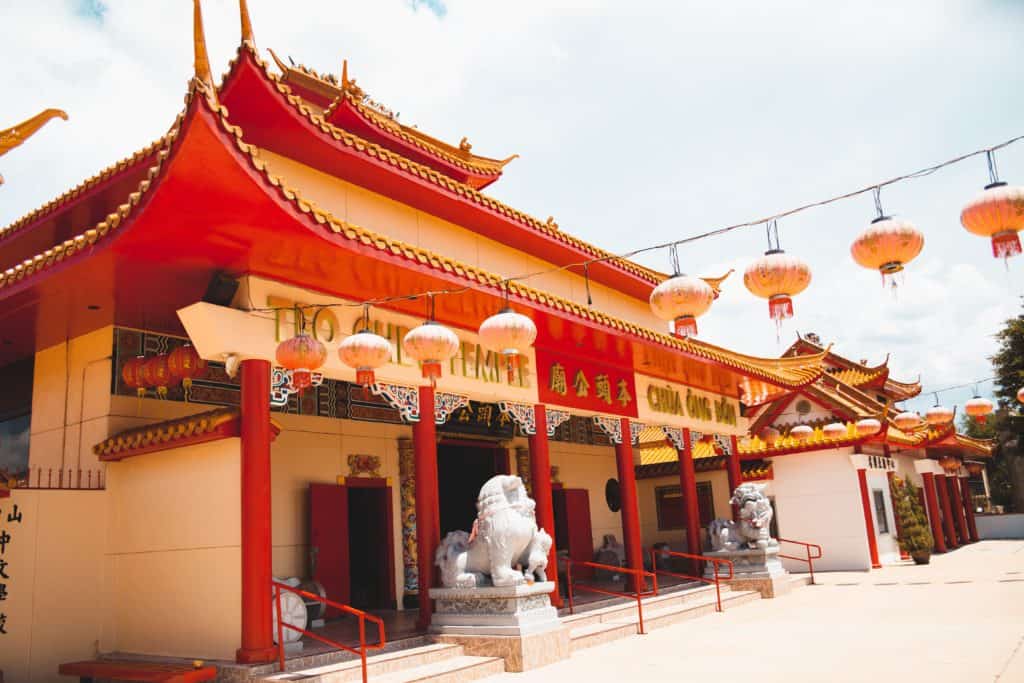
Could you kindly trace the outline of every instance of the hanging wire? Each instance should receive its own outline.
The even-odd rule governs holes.
[[[670,244],[669,246],[670,260],[673,272],[673,276],[678,276],[682,274],[679,255],[678,252],[678,244]]]
[[[990,177],[990,184],[995,184],[999,182],[998,169],[994,153],[994,149],[986,150],[986,157],[989,175]]]
[[[782,251],[780,245],[777,220],[773,218],[765,223],[769,252],[776,251]]]
[[[589,263],[584,264],[584,274],[587,303],[588,307],[591,307],[593,304],[591,292],[589,273]]]
[[[667,248],[673,253],[673,267],[677,270],[678,257],[677,250],[679,246],[728,233],[740,229],[758,226],[786,217],[872,192],[876,198],[876,209],[880,210],[879,200],[881,188],[908,180],[926,177],[942,169],[983,154],[990,160],[990,177],[998,176],[993,152],[1024,140],[1024,135],[1019,135],[987,148],[972,151],[933,165],[838,195],[805,204],[771,215],[706,231],[683,238],[644,247],[618,254],[610,254],[541,270],[523,273],[506,278],[500,282],[520,281],[598,263],[621,261],[626,261],[638,255]],[[473,290],[481,291],[494,285],[467,285],[454,288],[376,298],[358,302],[312,304],[308,308],[319,308],[360,306],[366,303],[377,305],[401,301],[409,301],[437,295],[458,295]],[[268,312],[286,309],[290,307],[250,308],[254,312]]]
[[[878,219],[881,219],[885,217],[884,211],[882,205],[880,194],[881,194],[881,185],[880,185],[873,188],[874,201]]]

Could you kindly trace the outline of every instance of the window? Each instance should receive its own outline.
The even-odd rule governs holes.
[[[667,486],[665,487],[657,487],[655,491],[656,501],[656,508],[659,530],[670,530],[683,529],[685,516],[684,503],[679,486]]]
[[[25,481],[28,475],[29,439],[31,416],[32,385],[34,358],[29,358],[0,368],[0,378],[5,388],[0,394],[0,476],[3,480],[14,479]]]
[[[884,492],[879,489],[874,489],[873,495],[876,517],[876,522],[878,533],[885,534],[890,532],[888,519],[886,509]]]

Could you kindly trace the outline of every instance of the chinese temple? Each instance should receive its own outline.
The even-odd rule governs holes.
[[[866,491],[879,491],[891,517],[886,477],[895,472],[924,483],[932,516],[950,530],[940,551],[977,538],[956,477],[937,463],[948,453],[986,455],[988,448],[945,427],[897,428],[892,403],[915,395],[921,387],[890,380],[887,367],[853,364],[810,339],[801,339],[780,358],[756,358],[669,332],[648,306],[651,291],[668,276],[618,257],[484,194],[515,156],[480,157],[466,139],[451,145],[408,125],[370,97],[345,66],[338,77],[261,54],[242,0],[240,47],[219,84],[212,78],[199,4],[195,2],[195,75],[185,91],[185,103],[164,136],[0,230],[0,366],[7,388],[0,406],[9,483],[1,500],[7,581],[0,651],[10,680],[51,680],[59,663],[110,653],[262,664],[277,660],[271,581],[295,576],[333,601],[375,614],[405,615],[408,633],[423,634],[431,623],[435,549],[446,532],[471,528],[479,485],[497,473],[520,474],[536,501],[537,521],[555,540],[550,557],[590,560],[609,535],[622,544],[625,566],[642,568],[645,548],[659,541],[698,553],[710,518],[730,516],[729,492],[744,480],[769,483],[782,534],[829,544],[810,509],[822,487],[835,486],[853,507],[832,513],[857,528],[836,541],[835,566],[877,565],[895,552]],[[538,334],[511,364],[481,340],[480,323],[507,307],[531,319]],[[334,350],[366,328],[390,342],[390,354],[370,382]],[[423,377],[430,360],[411,355],[401,340],[426,321],[457,338],[453,352]],[[313,373],[279,364],[279,345],[299,338],[316,340],[329,351]],[[826,438],[820,429],[839,419],[846,433]],[[882,423],[871,435],[856,431],[859,419]],[[797,422],[813,429],[804,442],[790,435]],[[781,434],[768,442],[759,436],[769,427]]]

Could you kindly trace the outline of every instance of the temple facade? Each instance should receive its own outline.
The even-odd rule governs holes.
[[[984,456],[988,448],[944,428],[904,433],[891,424],[892,403],[921,389],[889,380],[886,368],[860,367],[805,339],[780,358],[755,358],[669,332],[647,304],[651,291],[666,276],[602,250],[482,193],[513,159],[478,156],[468,142],[448,144],[400,122],[344,70],[338,78],[260,54],[242,1],[242,44],[219,85],[213,82],[196,2],[195,76],[167,135],[0,230],[0,370],[8,388],[0,404],[6,486],[0,501],[4,599],[0,604],[0,656],[9,680],[55,680],[57,664],[108,652],[254,663],[275,660],[271,580],[292,576],[322,586],[327,598],[373,613],[408,611],[420,633],[431,624],[434,550],[446,532],[472,527],[479,485],[497,473],[519,474],[536,500],[538,522],[555,540],[549,564],[588,560],[607,542],[620,547],[625,566],[642,567],[655,542],[699,554],[710,519],[730,516],[729,492],[743,481],[767,481],[782,536],[823,545],[822,568],[865,568],[898,558],[886,476],[895,471],[927,487],[930,513],[946,524],[959,521],[954,503],[931,510],[935,488],[957,494],[934,465],[941,449]],[[533,319],[538,339],[513,367],[480,343],[480,322],[507,306]],[[429,382],[400,341],[426,318],[445,325],[458,336],[458,351]],[[338,358],[337,344],[366,325],[392,342],[393,356],[367,385]],[[274,359],[278,344],[304,332],[328,347],[327,360],[304,389]],[[786,433],[795,420],[808,425],[844,420],[851,432],[835,440],[760,439],[766,426]],[[854,423],[867,416],[884,422],[883,432],[859,436]],[[977,537],[954,526],[944,550]],[[528,281],[509,278],[546,270]]]

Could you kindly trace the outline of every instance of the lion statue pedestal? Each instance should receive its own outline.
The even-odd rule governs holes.
[[[776,597],[790,590],[788,574],[780,562],[778,541],[770,536],[769,528],[773,513],[770,502],[764,494],[765,485],[747,483],[736,488],[730,501],[739,511],[739,521],[716,519],[709,525],[708,532],[712,550],[704,555],[731,560],[734,566],[734,579],[728,583],[735,590],[758,590],[764,599]],[[705,569],[705,577],[713,578],[715,565],[708,563]]]
[[[536,525],[534,501],[529,498],[519,476],[499,475],[487,481],[481,489],[477,502],[478,513],[472,532],[456,531],[448,534],[436,551],[435,562],[439,568],[442,588],[431,588],[428,595],[437,602],[429,629],[437,641],[461,644],[468,655],[504,657],[507,671],[524,671],[567,658],[570,654],[568,631],[561,623],[549,597],[557,586],[546,578],[548,556],[552,543],[550,536]]]

